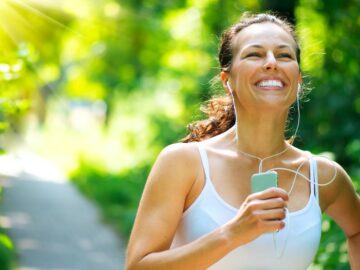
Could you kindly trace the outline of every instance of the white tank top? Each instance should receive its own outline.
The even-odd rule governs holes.
[[[275,239],[276,249],[274,243],[274,235],[270,233],[262,235],[253,241],[237,248],[232,251],[207,269],[216,270],[263,270],[268,269],[275,270],[305,270],[310,266],[317,251],[319,245],[321,234],[321,210],[318,203],[317,166],[315,159],[310,159],[310,167],[311,191],[309,199],[304,208],[294,212],[290,212],[287,218],[287,224],[284,229],[277,233]],[[172,248],[178,247],[193,241],[221,226],[233,218],[236,214],[238,210],[223,200],[217,192],[211,181],[208,160],[206,152],[201,143],[199,143],[199,150],[205,175],[205,184],[200,194],[190,207],[184,212],[181,220],[177,228],[171,247]]]

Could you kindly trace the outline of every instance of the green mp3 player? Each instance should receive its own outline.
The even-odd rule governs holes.
[[[254,193],[259,192],[272,187],[277,187],[278,180],[278,176],[276,172],[274,171],[270,171],[272,172],[259,173],[252,175],[251,180],[251,192]]]

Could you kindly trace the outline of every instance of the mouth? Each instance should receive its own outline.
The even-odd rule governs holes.
[[[266,90],[279,90],[283,89],[285,85],[281,80],[277,79],[265,79],[258,81],[255,85],[259,88]]]

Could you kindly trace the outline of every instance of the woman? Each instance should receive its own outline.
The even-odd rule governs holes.
[[[348,239],[348,251],[352,269],[360,269],[360,235],[360,201],[348,175],[338,164],[323,158],[316,157],[291,145],[284,136],[289,109],[302,93],[302,76],[299,68],[300,52],[292,27],[284,21],[267,14],[244,16],[241,21],[223,34],[219,55],[221,71],[220,78],[228,96],[210,101],[207,111],[212,117],[193,126],[191,133],[182,143],[166,147],[159,156],[148,178],[128,246],[127,269],[251,269],[306,269],[311,263],[316,253],[321,233],[321,213],[326,212],[342,227]],[[269,171],[278,171],[278,186],[251,193],[251,179],[255,173]]]

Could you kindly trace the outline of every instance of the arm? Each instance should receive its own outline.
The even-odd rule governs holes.
[[[147,181],[138,211],[128,246],[127,262],[126,269],[195,269],[204,269],[215,261],[219,256],[223,256],[226,252],[224,248],[224,232],[220,229],[203,238],[195,242],[185,246],[170,250],[169,249],[178,224],[181,219],[186,198],[194,182],[198,176],[200,167],[201,167],[196,148],[187,144],[179,145],[170,146],[163,150],[156,161]],[[194,266],[195,261],[198,265]]]
[[[351,268],[353,270],[360,270],[360,257],[357,255],[360,254],[360,199],[353,186],[350,178],[344,170],[343,168],[336,164],[338,173],[334,182],[328,186],[322,187],[320,189],[320,196],[323,208],[328,215],[332,217],[337,224],[343,229],[348,241],[348,251]],[[333,165],[325,162],[321,165],[321,169],[319,171],[319,179],[324,179],[321,182],[325,183],[332,178],[333,169]]]
[[[360,268],[360,260],[359,256],[360,252],[360,233],[356,234],[356,235],[348,237],[348,250],[350,261],[350,263],[351,269],[355,270],[359,270]]]
[[[259,193],[250,195],[245,202],[246,206],[242,208],[234,219],[206,235],[186,245],[172,249],[170,247],[178,224],[182,216],[187,195],[196,179],[203,176],[197,148],[190,144],[181,144],[168,147],[161,153],[150,174],[142,197],[128,247],[126,269],[130,270],[137,269],[206,269],[224,256],[233,249],[254,239],[264,232],[277,230],[285,226],[281,220],[285,217],[284,207],[287,196],[284,191],[276,188]]]

